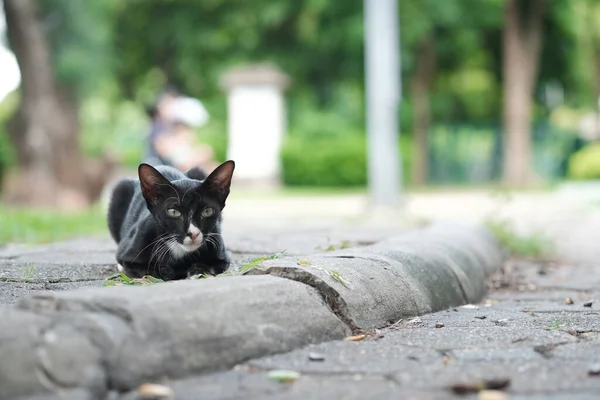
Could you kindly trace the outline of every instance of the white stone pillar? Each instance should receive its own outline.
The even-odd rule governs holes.
[[[274,66],[262,64],[231,69],[222,76],[221,85],[228,93],[228,143],[227,158],[236,161],[236,170],[234,174],[234,180],[240,184],[258,187],[276,187],[280,185],[281,181],[280,175],[281,171],[280,150],[286,130],[286,109],[283,91],[288,85],[288,77]]]

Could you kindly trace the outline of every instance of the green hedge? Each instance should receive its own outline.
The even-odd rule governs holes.
[[[281,153],[283,168],[283,176],[284,184],[290,186],[346,187],[366,186],[367,180],[367,167],[366,140],[365,135],[353,134],[346,136],[326,136],[319,138],[312,136],[290,136],[285,142]],[[406,137],[402,142],[403,167],[404,177],[408,177],[410,161],[410,142]]]
[[[568,174],[570,178],[581,180],[589,180],[600,179],[600,143],[596,143],[594,144],[589,144],[573,154],[569,160],[569,165]]]
[[[307,139],[299,137],[291,137],[286,141],[282,150],[283,175],[284,183],[291,186],[328,186],[332,187],[341,186],[364,186],[366,182],[366,159],[364,138],[359,136],[351,136],[346,138],[328,137],[321,139]]]

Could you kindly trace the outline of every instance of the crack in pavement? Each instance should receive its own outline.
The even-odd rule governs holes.
[[[260,274],[264,274],[295,281],[309,286],[314,288],[330,309],[343,323],[347,325],[354,334],[362,333],[364,330],[360,329],[349,315],[348,305],[339,293],[323,280],[317,276],[307,271],[298,268],[280,267],[269,267],[268,273],[255,269],[248,271],[247,275]]]
[[[75,278],[77,279],[67,278],[46,279],[44,280],[40,279],[18,278],[4,277],[0,277],[0,282],[11,283],[16,283],[39,284],[54,284],[65,283],[88,282],[102,280],[106,278],[106,276],[101,277],[89,278]]]

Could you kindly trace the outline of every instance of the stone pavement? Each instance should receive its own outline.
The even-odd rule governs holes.
[[[473,307],[463,307],[400,321],[360,341],[335,341],[246,362],[229,371],[174,381],[161,382],[174,390],[176,399],[442,399],[453,398],[451,386],[456,384],[475,385],[490,379],[509,380],[505,393],[513,399],[596,399],[600,394],[600,376],[591,375],[600,367],[600,321],[597,310],[600,305],[600,276],[598,263],[600,230],[600,216],[598,204],[568,195],[552,197],[531,194],[519,197],[497,214],[510,219],[523,231],[542,229],[556,240],[557,262],[511,262],[495,279],[486,301]],[[338,207],[342,215],[333,223],[325,218],[307,225],[302,210],[318,208],[319,202],[297,201],[286,208],[301,210],[292,218],[281,208],[268,223],[258,224],[263,214],[250,212],[252,202],[232,207],[231,218],[235,223],[226,226],[226,239],[238,264],[285,250],[287,254],[306,255],[332,246],[336,248],[374,243],[407,228],[390,224],[340,224],[339,219],[356,219],[362,202],[346,203],[348,208]],[[107,237],[38,246],[8,245],[0,248],[0,307],[10,305],[23,296],[45,290],[61,290],[102,284],[104,278],[114,272],[114,246]],[[497,204],[487,196],[467,194],[452,196],[424,196],[413,198],[408,206],[411,216],[433,220],[457,219],[478,222],[495,211]],[[267,373],[275,368],[299,372],[301,377],[293,382],[281,383],[269,378]],[[136,391],[119,395],[113,392],[112,399],[141,399]],[[479,394],[480,398],[504,398],[489,391]],[[265,215],[276,209],[274,204],[263,206]]]
[[[485,380],[509,380],[504,397],[493,397],[489,392],[479,398],[542,399],[597,399],[600,394],[600,376],[589,375],[600,372],[600,275],[595,266],[589,265],[572,266],[548,263],[515,262],[509,266],[510,271],[494,280],[496,287],[484,303],[471,307],[461,307],[399,322],[359,342],[340,341],[325,343],[283,354],[250,361],[231,371],[166,383],[174,390],[176,399],[220,399],[437,399],[462,398],[451,391],[454,385],[476,385]],[[291,370],[301,374],[299,379],[291,383],[280,383],[268,378],[268,370]],[[573,304],[566,304],[566,299],[572,300]],[[136,398],[132,392],[127,398]]]
[[[481,304],[453,309],[402,321],[360,341],[335,341],[246,362],[230,371],[164,383],[174,390],[176,399],[412,399],[478,398],[483,399],[596,399],[600,397],[600,250],[600,208],[596,196],[591,200],[574,192],[565,191],[551,196],[535,194],[521,196],[500,208],[490,199],[468,193],[444,200],[444,196],[421,197],[418,204],[412,204],[412,214],[436,220],[463,219],[479,222],[489,215],[510,219],[520,232],[541,232],[554,240],[556,254],[553,262],[510,261],[490,284],[490,293]],[[503,391],[490,390],[458,395],[453,390],[473,388],[494,380],[507,384]],[[293,382],[281,383],[269,378],[269,370],[287,370],[299,373],[301,377]],[[132,392],[121,398],[138,399],[138,393]]]

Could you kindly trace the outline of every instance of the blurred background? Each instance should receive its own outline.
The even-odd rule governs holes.
[[[227,210],[232,221],[270,220],[280,224],[309,215],[324,224],[334,217],[361,222],[368,207],[364,4],[363,0],[4,0],[0,26],[0,170],[2,193],[0,241],[44,241],[106,230],[101,203],[114,179],[135,175],[138,164],[145,159],[152,122],[148,111],[168,86],[201,101],[210,118],[192,129],[196,142],[211,149],[213,161],[238,160],[235,185]],[[397,146],[401,164],[402,208],[414,219],[483,216],[496,211],[498,193],[535,194],[519,213],[530,215],[530,206],[538,210],[551,192],[597,193],[594,180],[600,180],[600,6],[599,0],[397,0],[402,93],[397,112],[399,124]]]

